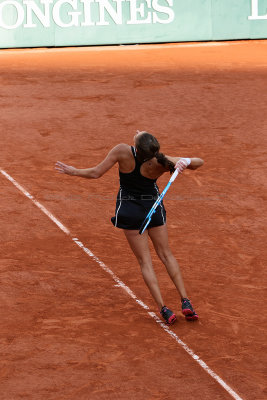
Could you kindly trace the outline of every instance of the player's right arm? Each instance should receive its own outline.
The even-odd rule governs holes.
[[[200,158],[190,158],[190,165],[187,166],[188,169],[190,169],[194,170],[200,167],[204,164],[204,161]],[[183,157],[175,157],[165,156],[176,165]]]

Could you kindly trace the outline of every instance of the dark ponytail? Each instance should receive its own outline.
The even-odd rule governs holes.
[[[146,132],[144,132],[138,139],[136,146],[137,150],[137,156],[138,160],[142,163],[151,159],[156,156],[157,162],[172,173],[175,171],[175,165],[172,161],[168,160],[166,156],[162,153],[159,153],[160,147],[160,145],[156,138],[152,135]]]
[[[162,153],[156,153],[155,156],[159,164],[161,164],[161,165],[172,173],[175,171],[175,164],[171,161]]]

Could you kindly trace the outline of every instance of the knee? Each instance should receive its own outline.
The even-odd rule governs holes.
[[[151,258],[149,257],[150,258],[144,257],[137,257],[138,262],[142,270],[145,269],[151,268],[152,264]]]
[[[158,249],[157,254],[160,259],[165,265],[169,263],[173,257],[173,255],[170,249],[169,248],[166,248],[162,249]]]

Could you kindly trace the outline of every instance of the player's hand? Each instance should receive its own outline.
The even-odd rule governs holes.
[[[136,134],[143,133],[147,132],[146,131],[142,131],[136,130]]]
[[[59,172],[60,173],[70,175],[75,175],[76,168],[73,167],[65,164],[59,161],[57,161],[55,165],[55,170]]]
[[[188,165],[186,161],[187,160],[181,159],[175,164],[175,169],[178,169],[179,173],[183,172],[183,170],[187,168]]]

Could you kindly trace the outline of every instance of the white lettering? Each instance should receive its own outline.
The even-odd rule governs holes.
[[[175,15],[173,9],[171,8],[169,8],[173,6],[173,0],[166,0],[167,4],[168,2],[169,7],[165,6],[162,6],[158,4],[158,0],[153,0],[152,7],[153,7],[155,11],[157,11],[161,13],[164,13],[168,15],[168,19],[160,19],[157,14],[158,13],[153,12],[153,23],[168,24],[175,20]]]
[[[22,6],[17,1],[13,0],[9,0],[2,2],[0,5],[0,27],[10,30],[11,29],[15,29],[20,26],[23,22],[24,18],[24,10]],[[17,19],[15,23],[12,24],[14,25],[7,25],[3,20],[3,11],[5,6],[10,6],[10,5],[15,7],[17,15]],[[14,13],[9,11],[8,14],[8,15],[12,15],[13,18],[14,14]]]
[[[99,23],[98,21],[96,25],[110,25],[105,19],[105,10],[107,11],[113,20],[117,25],[121,25],[122,23],[122,2],[126,1],[124,0],[113,0],[111,1],[116,2],[116,11],[111,5],[109,0],[96,0],[99,4]]]
[[[129,24],[148,24],[152,22],[151,13],[152,12],[148,12],[147,15],[148,15],[146,19],[137,19],[139,15],[142,18],[146,17],[145,16],[145,6],[146,5],[142,4],[138,7],[136,3],[144,0],[126,0],[131,3],[130,4],[130,13],[131,19],[126,23]],[[145,0],[148,8],[151,8],[151,0]]]
[[[38,25],[35,23],[33,23],[33,12],[45,28],[50,26],[50,4],[53,3],[53,0],[40,0],[40,4],[44,4],[44,14],[43,12],[37,5],[34,0],[24,0],[23,2],[26,6],[27,17],[26,18],[26,24],[24,24],[24,27],[29,28],[35,27]]]
[[[91,3],[95,2],[93,1],[95,0],[81,0],[81,4],[82,2],[84,5],[84,22],[81,23],[81,26],[92,26],[96,24],[92,21],[91,10]]]
[[[115,25],[130,24],[128,25],[151,24],[166,24],[171,23],[175,17],[173,6],[174,0],[0,0],[0,28],[9,29],[15,29],[22,25],[26,28],[35,28],[41,26],[48,28],[52,27],[56,25],[62,28],[75,27],[82,27]],[[256,16],[258,12],[258,5],[257,0],[251,13]],[[267,17],[258,17],[258,19],[264,19]]]
[[[53,18],[55,23],[60,27],[66,28],[67,27],[75,26],[79,26],[79,15],[82,13],[77,11],[73,12],[67,12],[67,16],[71,16],[71,21],[68,23],[64,23],[61,18],[61,8],[63,4],[69,4],[71,5],[73,9],[77,9],[77,0],[60,0],[54,5],[53,12]]]
[[[247,18],[250,20],[267,20],[267,14],[262,16],[259,15],[259,0],[251,0],[251,5],[252,15]]]

